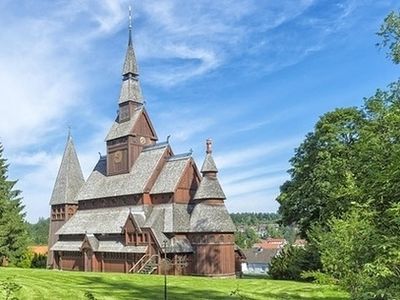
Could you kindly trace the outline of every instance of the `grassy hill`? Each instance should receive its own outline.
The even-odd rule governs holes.
[[[16,295],[20,300],[31,299],[86,299],[84,295],[86,291],[90,291],[97,299],[163,299],[163,292],[164,276],[148,275],[105,273],[89,273],[49,270],[4,268],[0,268],[0,282],[10,277],[16,283],[23,287]],[[255,300],[259,299],[280,300],[314,299],[319,300],[325,299],[332,300],[348,300],[347,294],[338,290],[334,287],[312,284],[261,279],[217,279],[197,277],[182,277],[168,276],[168,295],[170,300],[202,299],[206,300],[217,299],[244,299]],[[231,292],[237,290],[237,294],[231,295]]]

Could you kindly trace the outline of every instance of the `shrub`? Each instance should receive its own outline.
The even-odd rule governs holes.
[[[398,242],[398,233],[391,230],[400,226],[400,205],[398,211],[395,206],[390,212],[396,214],[391,222],[387,222],[385,231],[380,230],[375,223],[377,216],[382,217],[382,215],[362,208],[355,208],[341,219],[333,218],[329,223],[329,231],[324,232],[315,228],[310,235],[317,245],[320,253],[324,271],[333,278],[350,293],[352,299],[363,300],[367,299],[398,300],[400,293],[400,246]]]
[[[47,255],[41,254],[36,254],[36,252],[33,256],[31,264],[31,268],[46,268],[47,260]]]
[[[304,248],[290,245],[283,248],[281,252],[271,260],[271,263],[269,271],[269,275],[274,279],[296,280],[301,281],[310,281],[310,278],[303,278],[301,275],[302,272],[307,271],[317,270],[321,268],[321,265],[319,255],[316,249],[313,245],[308,245]]]

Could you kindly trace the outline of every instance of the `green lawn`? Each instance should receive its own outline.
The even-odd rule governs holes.
[[[31,299],[85,299],[84,295],[85,291],[90,291],[98,299],[163,299],[163,291],[164,277],[156,275],[147,275],[104,273],[89,273],[48,270],[5,268],[0,268],[0,282],[10,277],[23,288],[16,294],[20,300]],[[269,300],[282,299],[286,300],[309,299],[347,300],[348,296],[334,287],[303,283],[262,279],[219,279],[196,277],[168,276],[168,295],[170,300],[179,299],[183,300],[192,299],[245,299],[254,300],[258,299]],[[239,295],[229,295],[238,288]]]

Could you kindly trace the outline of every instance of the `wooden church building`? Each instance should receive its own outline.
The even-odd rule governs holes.
[[[212,156],[212,141],[207,139],[205,159],[200,173],[190,153],[175,154],[168,141],[158,142],[157,134],[145,107],[140,87],[138,70],[132,41],[130,24],[128,45],[122,75],[122,83],[118,106],[118,114],[105,139],[108,154],[101,157],[85,182],[71,136],[69,136],[50,202],[51,207],[48,266],[56,269],[107,272],[130,272],[151,273],[188,274],[210,276],[234,276],[240,265],[241,256],[235,249],[234,237],[235,227],[224,204],[225,196],[217,177],[218,171]]]

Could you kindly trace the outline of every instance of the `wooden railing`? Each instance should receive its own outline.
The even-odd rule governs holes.
[[[138,273],[143,270],[143,269],[148,263],[152,262],[154,258],[157,258],[156,262],[154,263],[158,264],[158,257],[160,257],[156,254],[150,256],[149,254],[145,254],[129,269],[128,273]]]
[[[149,254],[146,254],[144,255],[133,265],[131,269],[129,269],[128,273],[136,272],[135,271],[135,270],[148,256],[149,258]]]
[[[153,262],[153,259],[156,258],[157,258],[155,263],[153,264],[158,265],[158,256],[159,255],[155,254],[149,257],[149,258],[141,267],[137,272],[140,273],[149,263]]]

